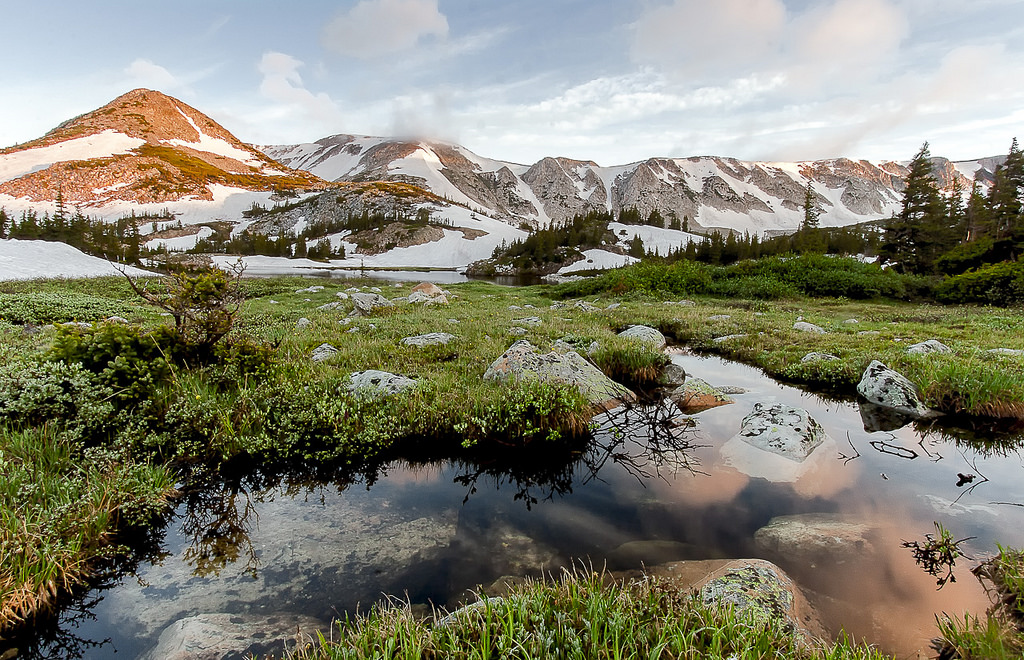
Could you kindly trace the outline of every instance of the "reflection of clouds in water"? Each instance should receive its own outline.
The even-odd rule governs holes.
[[[387,482],[394,486],[419,485],[426,485],[435,483],[444,476],[444,472],[447,463],[437,462],[422,464],[404,464],[396,468],[389,468],[386,477]]]
[[[729,466],[716,465],[710,470],[708,475],[698,475],[691,478],[679,478],[667,481],[652,481],[652,489],[656,492],[658,500],[683,503],[689,506],[705,506],[732,502],[746,487],[750,480],[749,476]],[[701,466],[706,470],[708,466]]]

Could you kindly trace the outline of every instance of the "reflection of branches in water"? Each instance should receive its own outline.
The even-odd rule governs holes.
[[[915,423],[915,430],[923,436],[955,444],[958,449],[972,452],[984,457],[1010,457],[1019,455],[1024,447],[1024,420],[953,416],[948,416]]]
[[[227,565],[235,563],[244,552],[247,560],[243,570],[255,577],[259,561],[249,535],[251,526],[258,523],[258,515],[251,496],[240,482],[217,484],[194,490],[185,496],[181,533],[192,540],[183,554],[183,560],[194,567],[193,573],[201,577],[216,575]]]
[[[850,436],[850,434],[847,430],[847,439],[854,453],[853,455],[847,455],[841,452],[839,455],[839,459],[843,461],[844,465],[848,464],[852,461],[857,459],[861,457],[860,453],[854,445]]]
[[[886,441],[876,440],[870,442],[871,446],[881,453],[890,455],[909,460],[913,460],[919,457],[916,451]],[[890,433],[890,439],[895,441],[895,436]]]
[[[465,472],[454,478],[455,482],[468,488],[464,502],[477,492],[480,477],[493,477],[496,489],[508,484],[515,488],[514,501],[524,501],[528,509],[539,502],[570,493],[575,483],[585,484],[596,478],[609,462],[617,464],[643,483],[647,479],[663,476],[663,472],[684,470],[696,474],[698,462],[690,453],[698,447],[691,442],[686,426],[681,427],[673,413],[679,413],[670,405],[630,405],[603,414],[596,419],[594,436],[585,446],[576,451],[567,449],[555,456],[547,449],[542,457],[520,451],[513,457],[503,456],[496,460],[493,455],[485,459],[476,456],[472,462],[458,462]]]
[[[960,549],[959,545],[976,537],[971,537],[955,540],[951,532],[939,523],[934,521],[936,534],[926,533],[924,542],[914,541],[902,541],[901,547],[911,549],[914,555],[915,562],[928,574],[937,578],[937,585],[940,590],[948,582],[957,582],[953,570],[956,559],[962,557],[971,559]]]
[[[966,475],[958,474],[959,480],[957,486],[960,487],[966,483],[973,483],[970,487],[962,491],[954,501],[953,504],[955,504],[966,495],[973,492],[980,485],[989,481],[988,477],[978,469],[976,458],[969,461],[962,450],[961,455],[965,462],[973,469],[975,474]],[[976,477],[981,477],[981,480],[975,483]]]

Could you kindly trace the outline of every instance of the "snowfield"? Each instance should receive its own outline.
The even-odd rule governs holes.
[[[34,172],[44,170],[58,162],[79,161],[108,157],[118,154],[126,154],[144,144],[145,140],[132,137],[110,129],[99,133],[69,140],[51,146],[39,147],[0,156],[0,184]]]
[[[119,275],[118,271],[109,261],[88,255],[75,248],[63,243],[34,240],[0,239],[0,280],[22,280],[56,278],[75,278]],[[153,275],[147,271],[132,267],[125,267],[127,274],[135,276]]]
[[[582,271],[601,269],[605,270],[623,267],[636,263],[638,259],[627,255],[623,255],[597,249],[583,251],[584,259],[559,269],[557,274],[567,274]]]

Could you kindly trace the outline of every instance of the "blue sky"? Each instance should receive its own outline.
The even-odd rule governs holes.
[[[834,157],[909,159],[926,139],[934,154],[964,159],[1005,153],[1013,136],[1024,138],[1024,2],[1017,0],[352,0],[285,2],[253,0],[180,0],[174,3],[53,1],[30,3],[3,0],[0,48],[0,146],[36,138],[64,120],[100,106],[135,86],[160,89],[207,113],[245,141],[259,144],[304,142],[339,133],[438,138],[458,142],[487,157],[529,163],[550,155],[596,160],[600,165],[624,164],[651,156],[723,155],[745,159],[794,160]]]

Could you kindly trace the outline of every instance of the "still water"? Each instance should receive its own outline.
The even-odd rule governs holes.
[[[184,617],[201,613],[257,614],[296,612],[325,621],[369,606],[386,592],[420,603],[453,604],[466,590],[506,575],[540,575],[580,560],[618,570],[682,559],[761,557],[777,562],[804,587],[834,633],[841,629],[905,658],[928,646],[937,613],[983,612],[988,602],[964,559],[954,568],[957,581],[936,589],[936,579],[920,570],[901,540],[920,540],[939,521],[959,538],[975,537],[962,546],[975,560],[995,551],[996,543],[1024,547],[1024,461],[1014,448],[983,452],[946,432],[908,427],[890,431],[866,431],[856,402],[825,399],[772,381],[755,369],[716,358],[672,355],[688,373],[716,385],[745,388],[733,404],[699,413],[694,428],[673,429],[662,423],[675,414],[668,406],[639,407],[605,418],[589,453],[543,474],[528,470],[500,474],[484,466],[452,464],[392,465],[373,482],[301,483],[293,480],[239,483],[198,492],[181,502],[153,557],[67,612],[55,638],[38,648],[41,657],[132,658],[145,654],[165,627]],[[800,465],[734,440],[744,417],[756,402],[790,404],[807,409],[830,437]],[[864,523],[866,544],[856,556],[815,556],[765,549],[754,535],[774,517],[811,513]],[[959,475],[975,475],[969,484]]]

